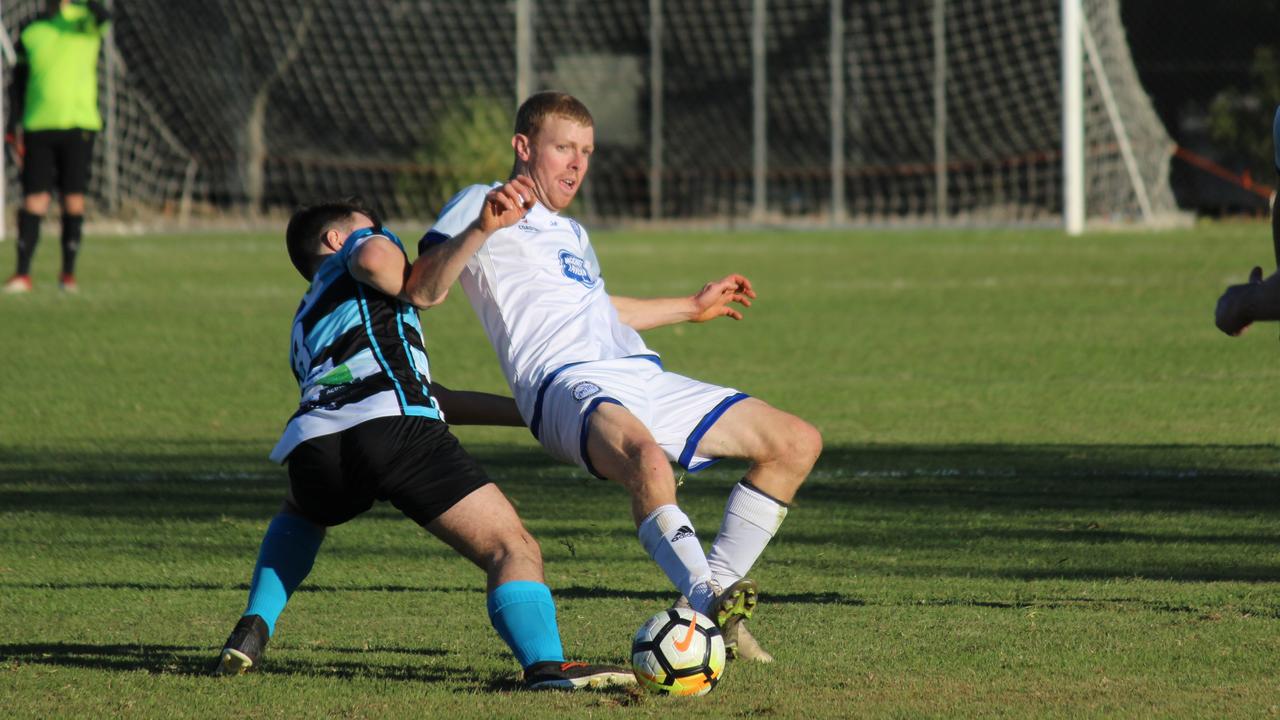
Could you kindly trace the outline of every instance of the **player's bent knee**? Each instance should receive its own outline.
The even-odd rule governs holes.
[[[823,449],[823,439],[819,430],[807,422],[800,420],[800,425],[798,449],[800,456],[807,460],[807,464],[811,467],[818,459]]]
[[[651,440],[628,443],[618,450],[617,454],[602,461],[594,462],[596,469],[610,479],[615,480],[628,487],[643,487],[652,482],[664,480],[670,473],[669,461],[661,447]]]
[[[532,564],[542,568],[542,557],[539,543],[526,530],[522,528],[515,532],[506,533],[498,539],[488,554],[488,570],[511,563]]]
[[[773,435],[769,450],[771,462],[793,469],[799,475],[797,485],[801,482],[816,462],[822,450],[823,442],[821,434],[814,426],[796,416],[789,416],[789,421]]]

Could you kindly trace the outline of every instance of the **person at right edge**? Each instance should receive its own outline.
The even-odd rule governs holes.
[[[1231,336],[1238,336],[1254,322],[1280,320],[1280,272],[1274,273],[1264,280],[1262,267],[1254,266],[1246,283],[1229,286],[1216,303],[1215,322],[1220,330]],[[1277,265],[1280,268],[1280,214],[1276,206],[1276,199],[1273,194],[1271,213],[1272,239]],[[1278,107],[1273,120],[1274,159],[1277,172],[1280,177],[1280,107]]]
[[[17,59],[9,95],[10,113],[6,135],[13,144],[20,162],[24,198],[18,216],[17,269],[2,287],[5,293],[24,293],[32,290],[31,267],[43,219],[51,202],[51,193],[56,185],[62,205],[60,289],[76,293],[75,265],[81,241],[94,140],[103,123],[98,107],[98,64],[102,39],[111,17],[99,0],[51,0],[46,14],[23,29],[16,47]]]

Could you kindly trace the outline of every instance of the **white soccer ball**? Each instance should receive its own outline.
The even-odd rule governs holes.
[[[632,646],[632,669],[639,683],[651,691],[682,696],[695,696],[705,694],[715,687],[724,671],[726,659],[724,640],[720,631],[709,618],[688,608],[673,608],[654,615],[635,634]]]

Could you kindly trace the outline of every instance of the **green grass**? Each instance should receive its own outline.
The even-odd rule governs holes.
[[[1266,226],[1210,225],[1168,234],[1098,234],[1070,240],[1054,232],[596,233],[608,288],[623,295],[681,294],[731,270],[751,275],[761,296],[745,322],[663,328],[647,335],[671,369],[747,391],[813,421],[824,433],[827,450],[755,575],[766,592],[755,629],[779,661],[768,667],[732,664],[715,693],[691,702],[622,693],[532,694],[516,690],[517,668],[486,622],[481,574],[388,507],[332,531],[312,574],[283,616],[262,672],[230,681],[205,674],[242,607],[258,541],[284,490],[284,474],[265,459],[297,397],[286,362],[289,321],[302,290],[276,237],[214,234],[88,239],[82,261],[82,295],[68,298],[53,290],[57,244],[46,238],[37,265],[37,293],[0,299],[4,376],[0,407],[0,695],[10,716],[472,717],[1265,717],[1280,714],[1280,402],[1280,354],[1274,324],[1228,340],[1212,327],[1212,304],[1222,287],[1271,254]],[[461,428],[459,434],[510,496],[542,545],[568,653],[592,661],[620,661],[636,626],[673,599],[666,581],[637,545],[622,491],[547,459],[524,430]],[[461,294],[423,316],[436,376],[449,385],[503,391],[504,381]],[[686,481],[681,501],[709,539],[738,466],[726,464]]]

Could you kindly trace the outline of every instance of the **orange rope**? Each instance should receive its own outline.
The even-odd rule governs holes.
[[[1175,150],[1174,156],[1190,165],[1265,199],[1269,199],[1274,192],[1273,188],[1264,184],[1254,182],[1251,175],[1247,170],[1239,174],[1232,172],[1216,162],[1178,145]]]

